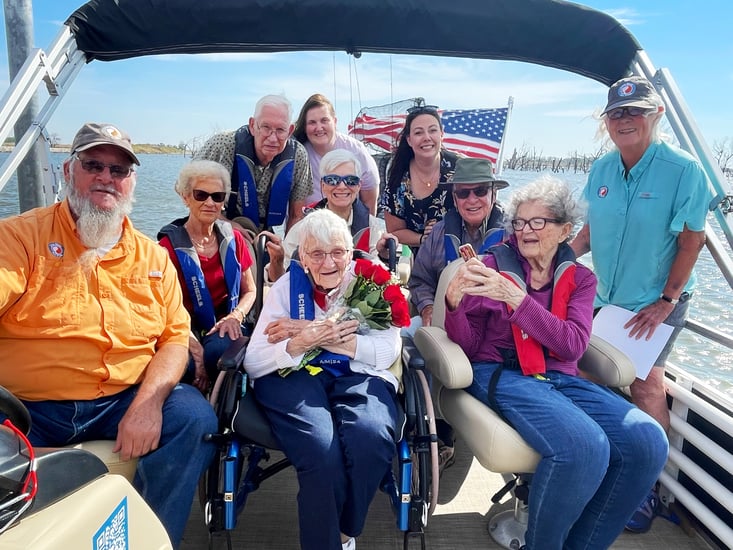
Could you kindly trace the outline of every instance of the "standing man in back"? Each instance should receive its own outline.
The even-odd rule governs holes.
[[[291,122],[292,108],[288,99],[281,95],[266,95],[257,102],[254,114],[247,124],[234,131],[227,131],[213,135],[195,155],[195,159],[214,160],[225,166],[231,174],[231,195],[225,210],[226,217],[243,225],[249,224],[237,218],[246,218],[256,229],[266,229],[285,224],[285,231],[302,218],[306,199],[312,192],[312,178],[306,150],[299,142],[291,137],[294,127]]]
[[[595,162],[590,172],[583,196],[589,205],[587,222],[570,245],[578,257],[592,250],[594,270],[598,279],[595,308],[611,304],[636,312],[624,328],[636,339],[650,337],[661,323],[674,326],[672,336],[660,354],[646,379],[635,379],[630,388],[633,402],[659,422],[668,432],[670,421],[664,384],[664,366],[676,338],[684,325],[696,280],[693,267],[705,242],[705,221],[711,194],[708,180],[700,163],[689,154],[660,140],[657,128],[664,112],[663,102],[649,81],[633,75],[611,85],[602,118],[609,136],[617,148]],[[626,526],[632,532],[645,532],[650,528],[658,503],[656,494],[653,490]]]

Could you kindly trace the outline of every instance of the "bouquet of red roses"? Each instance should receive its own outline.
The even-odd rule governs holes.
[[[329,296],[329,305],[324,318],[337,322],[352,320],[358,320],[360,324],[357,333],[365,334],[371,329],[383,330],[391,326],[400,327],[410,326],[410,320],[408,304],[399,284],[383,266],[367,260],[355,260],[353,273],[346,275],[351,277],[343,293]],[[285,376],[291,372],[306,366],[323,351],[319,346],[306,352],[298,366],[279,370],[280,375]],[[315,367],[314,373],[320,371],[320,367]],[[339,289],[335,289],[332,293],[337,293]]]
[[[367,260],[357,259],[354,264],[354,277],[338,302],[348,309],[346,316],[350,313],[364,324],[373,329],[386,329],[390,326],[403,327],[409,326],[410,320],[408,304],[400,286],[392,277],[389,271],[381,265]]]

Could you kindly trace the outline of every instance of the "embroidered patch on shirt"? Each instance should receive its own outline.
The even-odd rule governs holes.
[[[52,255],[59,258],[64,256],[64,249],[63,245],[57,242],[52,242],[48,244],[48,248]]]
[[[162,278],[163,274],[161,271],[156,271],[151,271],[148,276],[151,278]]]
[[[597,190],[598,197],[603,198],[607,196],[608,192],[608,187],[606,186],[602,186]]]

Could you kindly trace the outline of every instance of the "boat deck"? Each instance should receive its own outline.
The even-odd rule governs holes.
[[[496,549],[501,548],[487,535],[488,518],[498,512],[512,507],[508,495],[498,506],[491,503],[491,497],[503,484],[502,476],[487,471],[479,465],[458,441],[455,465],[445,471],[441,479],[439,503],[427,526],[425,539],[427,550]],[[289,468],[261,484],[260,488],[251,494],[247,505],[238,520],[237,528],[232,534],[232,548],[239,550],[298,550],[298,529],[296,499],[297,482],[293,468]],[[654,549],[695,550],[712,548],[697,535],[688,533],[679,526],[659,516],[648,534],[638,535],[623,533],[611,548],[615,550],[639,550]],[[372,503],[364,532],[357,540],[358,550],[402,550],[403,535],[396,527],[387,496],[379,492]],[[208,534],[198,502],[194,502],[191,515],[180,550],[205,550],[208,546]],[[226,549],[225,538],[215,538],[213,549]],[[414,539],[408,548],[420,549],[419,539]]]

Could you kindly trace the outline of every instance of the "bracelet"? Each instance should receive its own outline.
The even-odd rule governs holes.
[[[670,297],[669,297],[662,293],[659,298],[673,305],[677,305],[679,301],[679,299],[674,299]]]
[[[235,307],[230,313],[230,315],[234,315],[235,319],[238,316],[235,314],[239,314],[239,319],[237,320],[241,323],[244,319],[245,316],[243,312],[237,307]]]

